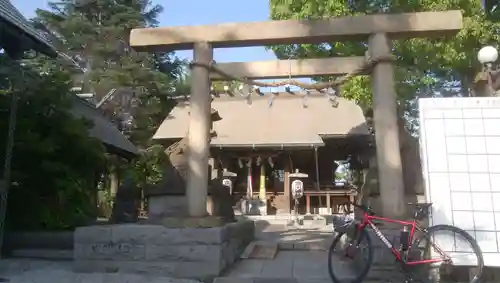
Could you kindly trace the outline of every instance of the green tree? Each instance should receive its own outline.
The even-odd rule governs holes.
[[[17,116],[17,123],[12,163],[12,184],[9,194],[6,228],[15,230],[70,229],[76,225],[83,224],[96,214],[91,201],[95,186],[96,169],[103,166],[104,158],[104,149],[101,142],[88,136],[88,130],[92,125],[90,121],[76,118],[69,111],[75,97],[70,91],[71,81],[67,73],[57,72],[40,75],[39,71],[28,65],[20,66],[1,54],[0,59],[1,72],[0,89],[0,132],[3,138],[0,139],[0,148],[4,149],[8,130],[11,97],[16,91],[19,98]],[[4,160],[4,153],[3,149],[0,153],[0,160]]]
[[[481,46],[488,44],[496,45],[500,38],[500,34],[496,32],[500,27],[500,11],[493,11],[486,13],[482,6],[481,0],[375,0],[362,1],[328,0],[270,0],[271,12],[270,17],[275,20],[292,19],[315,19],[344,16],[380,13],[392,13],[426,11],[439,11],[455,9],[462,10],[464,17],[464,27],[456,36],[443,39],[432,39],[420,38],[394,41],[394,53],[397,57],[395,75],[397,92],[401,103],[405,106],[407,111],[415,111],[415,97],[431,96],[437,93],[444,96],[469,95],[472,80],[480,67],[476,60],[476,55]],[[295,45],[279,46],[271,48],[279,58],[295,57],[299,58],[345,56],[363,56],[366,49],[366,42],[334,42],[317,45]],[[341,89],[341,95],[356,101],[361,105],[367,107],[371,105],[371,93],[368,76],[360,76],[345,84]]]
[[[110,97],[102,106],[103,112],[118,125],[141,150],[141,156],[133,163],[111,162],[114,171],[132,170],[141,185],[160,179],[161,147],[155,146],[150,139],[154,132],[174,105],[170,96],[176,92],[176,85],[180,75],[183,63],[170,53],[162,53],[152,54],[135,52],[129,45],[130,29],[142,27],[152,27],[157,25],[157,18],[162,9],[160,5],[152,5],[150,0],[110,0],[84,1],[64,0],[57,2],[49,2],[50,10],[37,10],[37,16],[34,20],[39,28],[43,30],[56,41],[56,47],[71,57],[85,72],[82,80],[84,92],[94,92],[99,102],[111,89],[117,89],[114,96]]]

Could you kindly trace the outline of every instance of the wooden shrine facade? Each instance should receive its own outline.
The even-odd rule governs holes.
[[[211,140],[210,162],[213,167],[212,178],[231,172],[236,176],[227,177],[232,181],[231,192],[235,209],[240,209],[240,201],[246,197],[265,200],[267,214],[290,213],[293,208],[293,202],[290,191],[293,173],[297,171],[308,176],[300,180],[304,182],[304,195],[299,202],[299,213],[304,214],[312,213],[327,214],[338,212],[338,205],[354,199],[357,193],[352,184],[335,182],[335,161],[347,160],[349,157],[357,159],[367,152],[371,137],[361,108],[351,101],[340,99],[333,106],[325,94],[313,93],[306,99],[301,94],[279,93],[271,103],[268,94],[248,100],[238,97],[221,96],[215,98],[211,103],[222,119],[213,125],[213,131],[218,135]],[[186,135],[189,121],[189,102],[180,100],[178,104],[172,111],[155,134],[154,139],[168,145]]]

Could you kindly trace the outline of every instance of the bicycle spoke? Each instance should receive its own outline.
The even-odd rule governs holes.
[[[361,282],[366,275],[370,267],[371,263],[372,255],[369,242],[365,231],[358,246],[358,239],[353,239],[347,234],[343,234],[336,238],[330,249],[329,256],[329,271],[332,279],[335,283],[340,282],[344,283]]]
[[[429,277],[433,280],[439,280],[439,282],[474,282],[481,276],[483,263],[481,251],[473,238],[465,232],[455,227],[445,225],[441,225],[431,229],[418,241],[412,249],[420,251],[422,259],[440,261],[425,265],[415,265],[415,269],[420,268],[424,270],[419,278]],[[463,268],[464,265],[471,266],[475,268]]]

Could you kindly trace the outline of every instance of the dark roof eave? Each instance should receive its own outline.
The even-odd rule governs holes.
[[[372,133],[371,135],[368,131],[365,133],[354,133],[342,134],[320,134],[320,137],[323,139],[357,139],[372,138]]]
[[[36,42],[32,48],[32,49],[47,56],[52,58],[56,58],[58,55],[57,51],[50,45],[47,44],[42,42]],[[35,43],[36,41],[36,39],[32,39],[34,40]]]
[[[249,144],[211,144],[212,149],[213,148],[261,148],[276,149],[280,149],[291,148],[298,149],[303,148],[301,149],[320,147],[324,146],[326,144],[317,142],[309,143],[305,142],[307,143],[271,143]]]
[[[122,157],[129,160],[136,158],[139,154],[138,152],[131,152],[115,146],[111,144],[103,143],[104,144],[107,151],[109,153],[121,156]]]
[[[93,126],[89,130],[89,135],[100,141],[105,145],[108,152],[122,156],[126,158],[132,158],[140,154],[139,149],[133,144],[108,120],[101,115],[97,110],[94,105],[83,99],[78,97],[75,94],[73,106],[70,111],[74,116],[86,119],[93,122]]]
[[[310,143],[304,142],[300,143],[288,142],[282,143],[262,143],[256,144],[248,143],[234,144],[212,143],[211,142],[210,147],[215,148],[267,148],[271,149],[288,148],[309,148],[320,147],[325,146],[325,143],[316,142]],[[372,140],[373,136],[369,133],[365,134],[358,133],[354,134],[320,134],[319,136],[325,141],[333,139],[347,139]],[[154,139],[155,141],[160,143],[163,141],[173,141],[181,139],[182,137],[168,138]]]
[[[57,57],[57,52],[53,46],[42,36],[38,32],[22,15],[8,0],[0,0],[0,18],[11,28],[18,32],[14,33],[17,34],[20,41],[24,35],[24,40],[28,39],[28,42],[24,43],[28,46],[23,46],[24,49],[32,49],[53,58]]]

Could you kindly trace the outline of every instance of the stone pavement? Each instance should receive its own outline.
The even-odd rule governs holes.
[[[151,277],[144,275],[139,275],[115,273],[94,273],[86,274],[74,273],[72,270],[73,261],[50,261],[23,259],[2,259],[0,262],[0,278],[9,279],[8,283],[199,283],[198,281],[185,279],[176,279],[165,277]]]
[[[316,225],[312,227],[291,227],[284,224],[268,223],[257,221],[255,232],[256,240],[278,243],[280,248],[275,258],[271,260],[265,260],[251,259],[241,260],[214,282],[221,283],[251,283],[268,281],[274,283],[278,282],[310,283],[331,282],[328,274],[327,263],[327,250],[333,239],[333,227],[322,225]],[[95,273],[89,274],[72,272],[74,261],[53,261],[22,259],[1,259],[0,264],[0,277],[10,279],[10,283],[128,283],[197,283],[195,280],[174,279],[166,277],[154,277],[143,275],[135,275],[119,273]]]
[[[257,241],[271,242],[278,243],[279,247],[278,253],[274,259],[244,259],[234,264],[224,275],[215,279],[214,283],[310,283],[331,282],[328,272],[328,250],[335,236],[332,225],[320,225],[297,227],[293,227],[282,224],[270,223],[263,221],[256,221],[255,236]],[[403,282],[399,279],[402,274],[378,268],[373,267],[366,279],[366,283],[395,282]],[[338,259],[334,259],[334,270],[343,279],[347,281],[356,273],[352,268],[351,262],[343,262]],[[389,276],[393,279],[385,278]]]
[[[306,283],[332,282],[328,274],[327,261],[328,252],[324,251],[279,251],[275,259],[271,260],[249,259],[242,260],[234,265],[232,269],[227,272],[223,277],[216,278],[215,283],[252,283],[257,282],[262,283],[269,282],[269,283],[278,281],[285,283],[291,282]],[[344,268],[345,273],[342,277],[347,279],[352,276],[349,272],[349,268]]]
[[[331,226],[309,227],[304,227],[300,228],[287,226],[283,224],[269,224],[263,221],[255,221],[255,239],[259,241],[264,241],[278,243],[280,250],[328,250],[329,247],[333,240],[334,236],[333,228]]]

